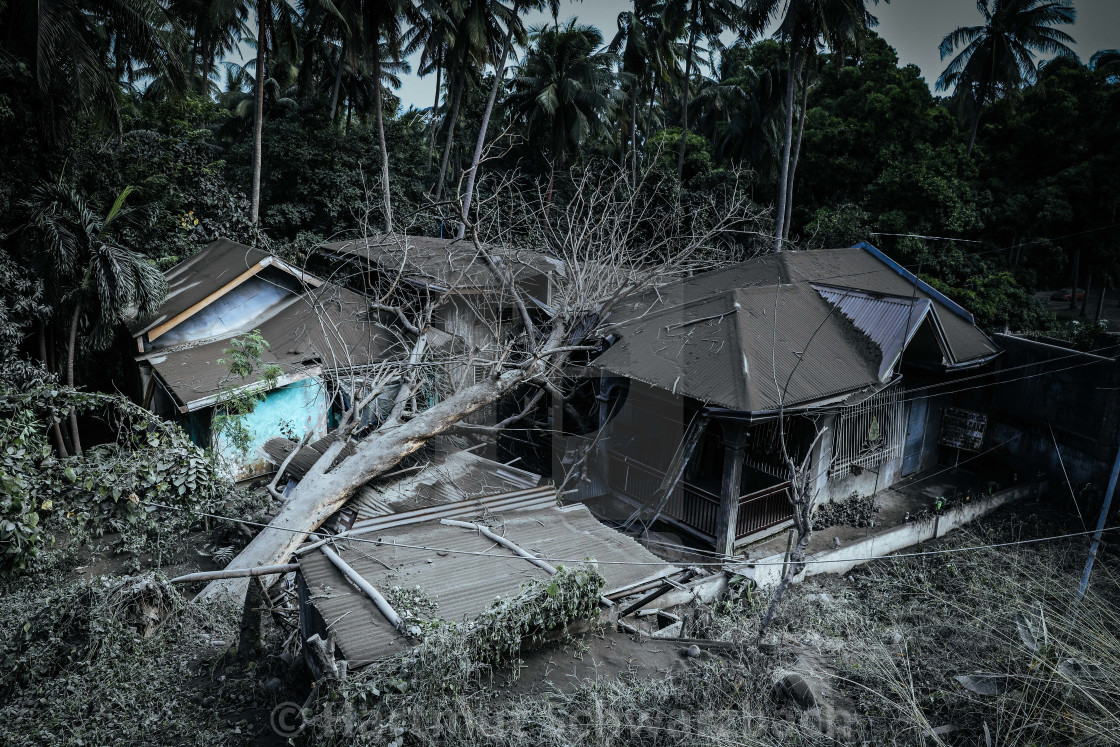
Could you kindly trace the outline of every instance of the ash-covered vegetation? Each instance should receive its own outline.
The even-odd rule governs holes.
[[[1072,288],[1060,311],[1077,313],[1078,289],[1115,287],[1120,150],[1120,52],[1106,48],[1084,61],[1070,54],[1073,2],[996,1],[945,44],[948,67],[935,89],[874,30],[872,2],[634,1],[609,29],[563,19],[530,28],[524,14],[547,3],[470,0],[419,2],[0,1],[0,742],[7,744],[503,744],[971,744],[1108,745],[1120,741],[1120,647],[1114,622],[1120,592],[1115,561],[1102,551],[1086,598],[1072,603],[1087,549],[1084,538],[878,562],[848,576],[809,583],[786,595],[760,644],[757,634],[770,597],[745,588],[686,611],[682,636],[706,641],[704,649],[659,642],[674,663],[655,675],[618,666],[550,693],[516,691],[522,670],[544,677],[553,661],[592,661],[625,634],[593,624],[602,579],[582,566],[498,603],[474,626],[439,620],[420,595],[398,592],[400,606],[416,610],[415,648],[402,660],[314,683],[301,649],[293,588],[251,597],[247,610],[191,603],[197,588],[168,582],[181,572],[222,568],[278,510],[264,486],[234,486],[209,451],[129,398],[126,324],[159,308],[168,291],[162,273],[220,236],[246,243],[324,273],[319,244],[389,230],[450,237],[462,225],[554,251],[640,268],[652,279],[651,245],[709,265],[775,249],[822,249],[869,240],[975,314],[981,327],[1063,338],[1087,350],[1109,330],[1105,295],[1088,294],[1077,321],[1058,317],[1038,295]],[[1082,529],[1042,510],[1001,517],[935,544],[939,549],[1016,542]],[[409,59],[434,87],[431,109],[402,106],[395,79]],[[851,503],[817,516],[821,524],[871,524],[871,506]],[[773,685],[791,673],[810,682],[812,707]],[[575,313],[556,329],[557,341],[587,327]],[[579,282],[611,297],[592,268]],[[1023,54],[998,55],[1004,41]]]

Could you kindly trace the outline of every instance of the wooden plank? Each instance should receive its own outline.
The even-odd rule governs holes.
[[[149,342],[153,341],[163,334],[212,303],[257,274],[267,266],[266,262],[262,261],[247,270],[228,283],[169,320],[148,331],[147,338]]]

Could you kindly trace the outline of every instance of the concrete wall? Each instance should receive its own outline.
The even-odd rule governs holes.
[[[1012,487],[993,494],[989,499],[969,503],[946,511],[936,520],[917,521],[880,529],[869,529],[862,540],[850,542],[840,547],[809,555],[806,569],[793,580],[799,581],[809,576],[825,573],[842,574],[866,562],[868,558],[881,558],[929,540],[979,518],[1003,506],[1031,497],[1036,497],[1048,489],[1046,482],[1034,482]],[[733,570],[750,578],[760,587],[773,586],[780,582],[784,555],[777,554],[737,567]]]
[[[326,390],[318,379],[308,378],[270,391],[245,418],[245,424],[250,432],[250,443],[245,451],[241,452],[223,437],[215,437],[214,449],[232,476],[239,480],[246,479],[270,472],[273,468],[264,458],[262,447],[267,439],[280,435],[286,430],[293,431],[297,439],[309,430],[313,431],[312,440],[325,436],[327,431],[328,401]]]

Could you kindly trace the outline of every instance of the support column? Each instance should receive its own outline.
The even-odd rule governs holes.
[[[737,524],[742,473],[747,440],[746,428],[744,424],[723,421],[723,427],[725,448],[722,480],[721,485],[721,499],[717,521],[715,541],[716,552],[729,556],[733,554],[737,531]]]

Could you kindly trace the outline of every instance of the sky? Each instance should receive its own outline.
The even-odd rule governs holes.
[[[918,66],[931,88],[944,66],[937,49],[940,42],[947,33],[960,26],[981,25],[982,19],[974,0],[892,0],[889,4],[882,2],[870,7],[881,23],[875,30],[897,50],[902,64],[912,63]],[[1120,48],[1120,0],[1074,0],[1078,15],[1076,25],[1061,28],[1078,40],[1073,50],[1086,62],[1095,51],[1104,48]],[[631,0],[562,0],[559,17],[562,21],[575,16],[582,22],[598,27],[608,41],[617,30],[617,17],[620,11],[631,7]],[[413,74],[403,76],[402,86],[397,92],[405,109],[410,105],[420,108],[430,107],[434,100],[435,75],[429,75],[422,79]],[[529,24],[551,20],[551,16],[541,13],[526,17]]]

